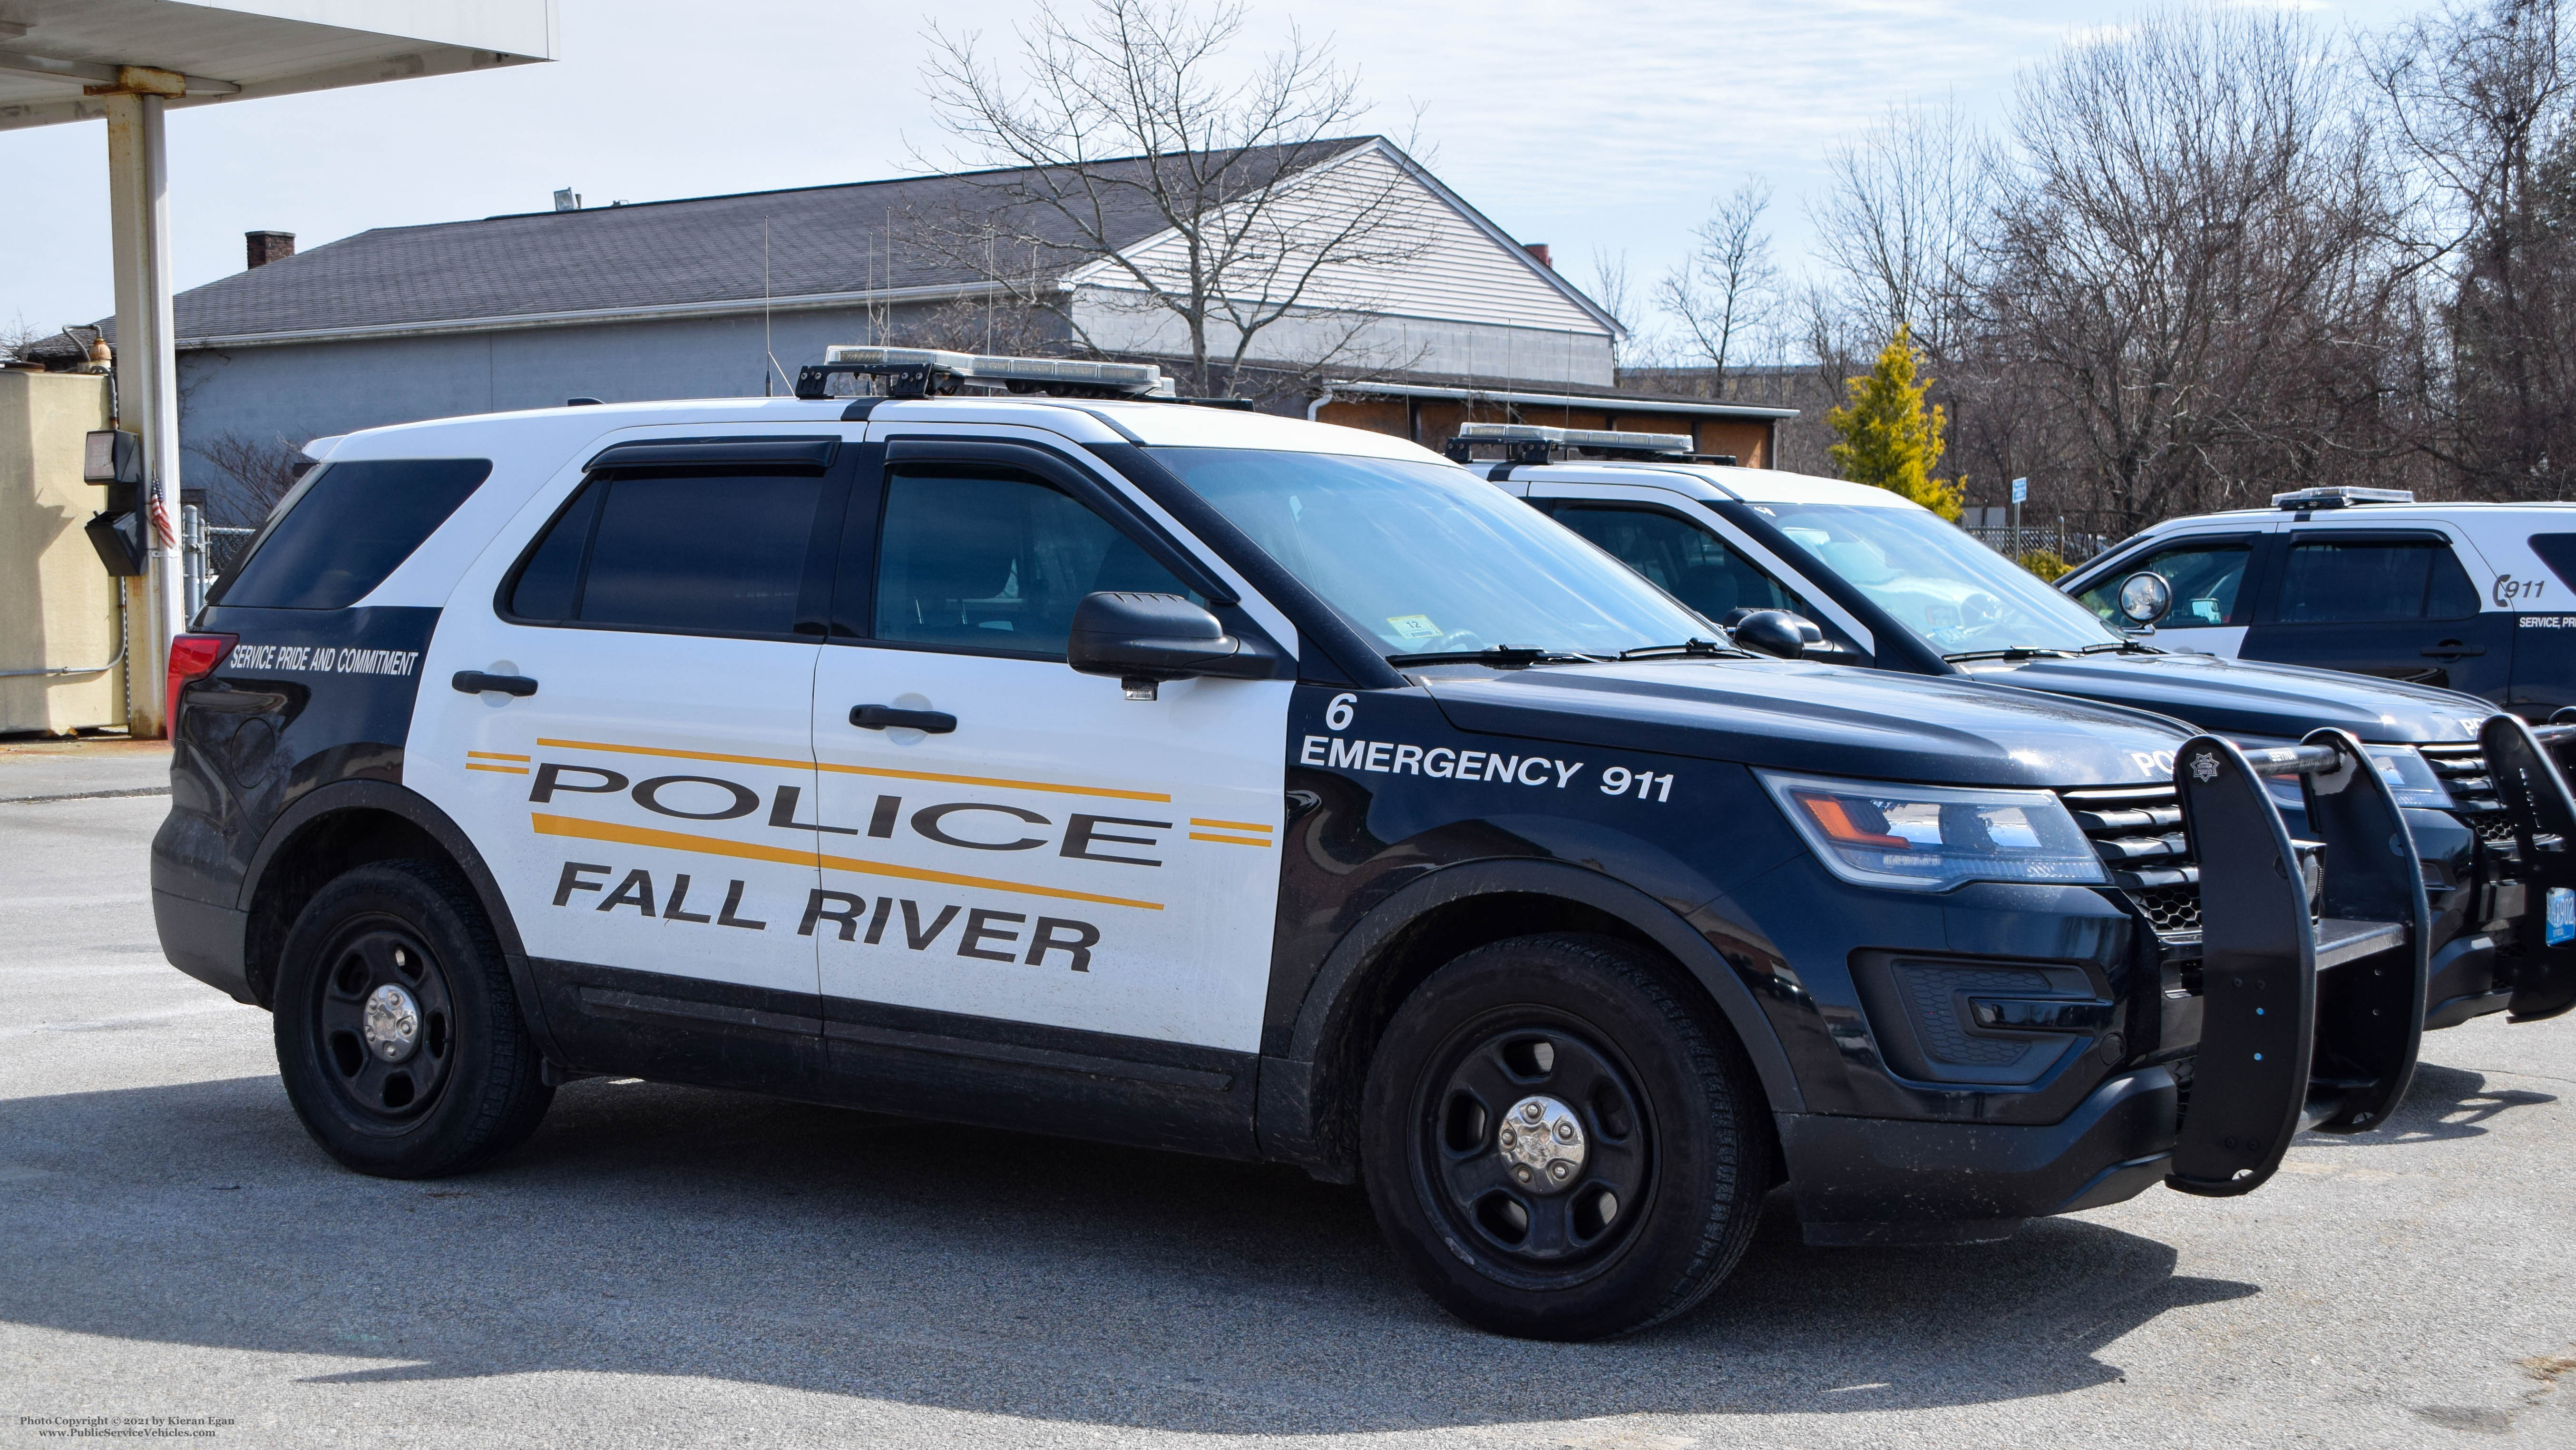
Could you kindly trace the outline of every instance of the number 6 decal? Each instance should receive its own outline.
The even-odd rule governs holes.
[[[1345,730],[1351,725],[1355,716],[1356,694],[1346,692],[1334,696],[1329,703],[1326,715],[1326,724],[1331,731],[1338,732]]]

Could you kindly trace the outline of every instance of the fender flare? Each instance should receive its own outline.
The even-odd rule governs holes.
[[[358,811],[375,811],[396,816],[421,829],[445,852],[464,875],[498,940],[524,1015],[551,1057],[554,1047],[520,935],[495,877],[467,834],[431,800],[398,784],[374,780],[341,780],[311,790],[281,812],[264,835],[245,872],[236,908],[248,916],[275,855],[304,829],[328,816]]]
[[[1325,1066],[1318,1053],[1343,1024],[1367,969],[1397,935],[1431,910],[1471,897],[1506,894],[1552,897],[1591,907],[1632,926],[1677,961],[1717,1006],[1748,1055],[1773,1113],[1804,1113],[1803,1094],[1778,1036],[1753,994],[1719,950],[1672,909],[1639,889],[1594,870],[1548,859],[1498,859],[1445,866],[1405,884],[1347,930],[1326,955],[1300,1006],[1285,1057],[1264,1057],[1260,1075],[1259,1135],[1267,1155],[1313,1168],[1339,1167],[1336,1152],[1318,1141],[1314,1110]]]

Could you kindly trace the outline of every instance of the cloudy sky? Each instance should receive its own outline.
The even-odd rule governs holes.
[[[1418,150],[1455,189],[1517,238],[1552,244],[1560,265],[1584,281],[1594,248],[1625,253],[1640,284],[1677,258],[1712,199],[1757,173],[1777,189],[1772,221],[1785,264],[1798,268],[1807,236],[1802,203],[1820,184],[1829,148],[1897,102],[1948,95],[1984,122],[2000,121],[2018,69],[2116,27],[2139,7],[2088,0],[1630,0],[1615,7],[1522,0],[1257,0],[1247,59],[1294,18],[1310,39],[1328,37],[1376,107],[1372,129],[1419,136]],[[918,82],[929,23],[977,31],[1006,54],[1030,0],[981,0],[949,7],[912,0],[560,0],[562,58],[555,64],[180,111],[170,120],[175,282],[184,289],[240,269],[246,229],[291,230],[305,249],[368,229],[544,209],[555,187],[573,187],[592,205],[859,180],[899,174],[942,145]],[[0,324],[85,321],[111,310],[103,126],[93,123],[0,133],[0,187],[13,204],[0,237]],[[2285,0],[2329,30],[2383,25],[2417,8],[2404,0]]]

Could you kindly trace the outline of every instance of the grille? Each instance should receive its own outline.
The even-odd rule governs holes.
[[[2501,821],[2504,810],[2487,770],[2481,747],[2473,744],[2420,745],[2420,752],[2454,798],[2456,811],[2469,819],[2481,836],[2491,841],[2511,838],[2510,825],[2506,824],[2502,838],[2491,834],[2483,817],[2492,812]]]
[[[2127,894],[2161,937],[2189,936],[2201,931],[2199,876],[2183,828],[2178,794],[2170,785],[2127,788],[2073,790],[2060,793],[2078,827],[2091,839],[2113,884]]]
[[[2463,818],[2483,841],[2491,845],[2512,847],[2516,841],[2516,833],[2509,813],[2501,811],[2472,813]]]

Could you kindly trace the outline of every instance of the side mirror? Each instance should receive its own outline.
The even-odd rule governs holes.
[[[1067,662],[1076,672],[1119,677],[1129,699],[1155,700],[1159,682],[1205,676],[1232,678],[1267,678],[1274,664],[1271,653],[1228,634],[1214,614],[1179,595],[1104,591],[1087,594],[1076,607],[1068,641]]]
[[[1762,654],[1785,659],[1801,658],[1810,642],[1822,642],[1822,632],[1819,627],[1789,612],[1780,610],[1758,610],[1747,613],[1732,626],[1733,640],[1738,646]]]
[[[2173,593],[2169,582],[2160,574],[2150,571],[2142,571],[2126,577],[2117,588],[2117,604],[2120,614],[2134,626],[2147,627],[2166,615],[2172,604]]]

